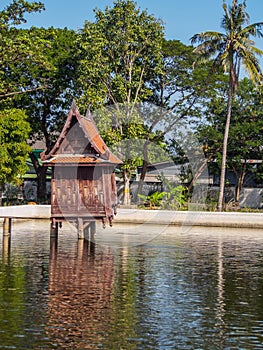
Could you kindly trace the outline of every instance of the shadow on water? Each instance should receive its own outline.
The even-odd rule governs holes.
[[[68,226],[60,232],[58,240],[50,238],[47,222],[33,221],[26,224],[15,224],[11,241],[3,236],[0,241],[2,258],[0,264],[0,349],[105,349],[110,350],[125,349],[216,349],[263,349],[263,238],[261,232],[241,230],[214,230],[202,228],[183,234],[174,228],[169,228],[157,237],[140,245],[123,247],[115,250],[110,246],[77,239],[77,235]],[[115,231],[121,236],[121,226]],[[105,242],[110,242],[110,236],[106,236]]]

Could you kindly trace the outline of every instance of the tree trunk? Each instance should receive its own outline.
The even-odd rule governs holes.
[[[46,187],[46,176],[47,168],[42,165],[40,165],[37,158],[32,151],[30,154],[30,157],[35,170],[37,177],[37,200],[38,202],[45,201],[47,196]]]
[[[0,206],[2,206],[2,198],[3,190],[4,186],[0,185]]]
[[[246,170],[244,168],[239,175],[238,178],[237,186],[236,190],[235,201],[238,202],[239,202],[241,191],[243,186],[244,180],[246,174]]]
[[[205,159],[201,165],[199,167],[195,173],[188,187],[188,192],[189,194],[196,183],[198,179],[207,166],[208,162],[211,158],[207,158],[209,159]]]
[[[148,161],[144,159],[143,161],[142,170],[139,181],[136,195],[136,200],[137,202],[138,194],[142,194],[142,192],[143,186],[147,171]]]
[[[220,180],[219,196],[218,201],[218,211],[222,211],[223,207],[224,194],[225,184],[226,164],[227,156],[227,148],[229,131],[230,125],[232,108],[233,92],[233,79],[231,75],[230,76],[230,80],[228,96],[227,116],[226,120],[224,136],[223,144],[222,157],[221,173]]]
[[[45,202],[47,199],[46,179],[46,177],[47,167],[41,166],[38,168],[37,175],[37,201],[40,202]]]
[[[131,204],[130,191],[130,181],[129,174],[125,169],[123,172],[124,187],[123,200],[123,204],[125,205],[129,205]]]
[[[143,154],[143,160],[142,171],[140,177],[137,191],[136,196],[136,202],[137,200],[138,194],[142,194],[142,191],[144,182],[147,172],[147,167],[149,163],[148,158],[148,149],[149,141],[146,141],[144,145]]]

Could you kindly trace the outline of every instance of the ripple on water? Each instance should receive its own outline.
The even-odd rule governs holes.
[[[117,248],[108,244],[111,240],[111,231],[99,237],[99,245],[95,246],[90,243],[77,240],[76,232],[69,225],[59,232],[59,239],[57,243],[49,239],[49,222],[43,220],[14,224],[10,252],[2,250],[2,236],[0,241],[3,260],[0,265],[0,318],[1,348],[34,349],[165,349],[261,349],[263,341],[263,317],[262,310],[263,242],[262,233],[254,231],[199,228],[193,228],[184,233],[169,228],[161,234],[136,246],[124,245],[122,229],[118,226],[112,237],[121,237],[122,245]],[[132,238],[139,235],[138,231],[129,233]],[[145,236],[149,238],[149,234],[145,231]],[[107,244],[103,244],[104,237]],[[154,232],[158,232],[158,226]]]

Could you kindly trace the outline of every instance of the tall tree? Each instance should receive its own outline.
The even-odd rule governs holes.
[[[202,59],[214,58],[214,66],[222,66],[229,76],[228,103],[223,143],[221,172],[218,205],[218,210],[222,212],[223,206],[225,180],[227,149],[229,130],[231,120],[232,104],[234,98],[237,90],[241,63],[249,74],[251,79],[256,83],[262,82],[262,73],[257,55],[263,55],[263,51],[257,48],[251,37],[263,37],[262,29],[263,27],[263,22],[249,24],[249,17],[246,11],[246,0],[239,4],[237,0],[232,0],[232,6],[227,6],[223,0],[223,8],[224,14],[221,25],[225,32],[209,31],[194,35],[191,39],[192,44],[200,43],[194,50],[200,54]]]
[[[41,88],[41,86],[37,86],[34,81],[29,79],[27,72],[29,66],[43,68],[46,64],[43,58],[42,53],[45,44],[41,38],[40,39],[28,31],[24,31],[16,28],[20,24],[26,22],[25,16],[27,13],[38,12],[44,9],[44,5],[39,2],[31,2],[23,0],[14,0],[0,12],[0,116],[1,122],[0,129],[0,151],[1,155],[0,159],[0,186],[7,182],[16,182],[22,178],[18,175],[22,175],[26,169],[26,161],[30,148],[26,142],[30,130],[25,111],[18,109],[15,103],[14,97],[20,96],[29,91]]]
[[[60,129],[64,119],[73,98],[77,96],[73,81],[76,76],[77,59],[76,54],[76,32],[68,29],[42,28],[18,29],[12,26],[20,21],[7,23],[5,33],[2,33],[4,40],[1,44],[0,59],[2,65],[0,73],[2,77],[0,85],[0,108],[16,108],[25,109],[29,117],[29,121],[32,126],[30,139],[32,146],[36,140],[40,139],[44,141],[44,146],[49,150],[56,135],[56,131]],[[30,156],[37,175],[38,184],[37,189],[38,200],[46,198],[46,169],[35,155],[33,151]],[[26,6],[25,2],[19,1],[20,6]],[[1,14],[6,13],[10,13],[10,10],[6,10]]]
[[[41,67],[45,64],[42,54],[45,43],[31,32],[17,29],[17,25],[26,22],[24,17],[26,13],[37,12],[44,9],[44,5],[39,2],[30,2],[23,0],[13,0],[10,5],[1,11],[0,12],[0,94],[0,107],[3,108],[9,103],[8,97],[12,97],[17,94],[25,93],[29,89],[42,88],[39,86],[28,86],[25,89],[24,81],[18,71],[22,69],[27,65],[35,64]]]
[[[82,101],[93,109],[108,105],[113,105],[116,111],[115,117],[112,123],[113,128],[124,140],[126,127],[122,122],[134,121],[128,116],[132,116],[134,105],[146,100],[152,92],[148,83],[161,68],[161,47],[164,34],[162,23],[145,11],[141,11],[133,0],[116,0],[112,8],[106,7],[105,11],[95,10],[95,23],[86,22],[81,32],[80,45],[82,56],[79,81],[83,92]],[[128,205],[130,200],[129,191],[129,181],[130,173],[125,166],[123,170],[124,183],[124,203]],[[128,108],[121,108],[120,104],[128,106]],[[122,110],[126,114],[119,118]]]
[[[0,24],[2,28],[4,27],[15,26],[26,22],[25,15],[26,13],[37,12],[38,12],[44,9],[44,4],[40,2],[32,1],[34,2],[23,0],[14,0],[9,2],[11,3],[3,9],[0,13]]]
[[[239,201],[241,191],[245,178],[248,173],[254,173],[255,179],[261,172],[256,162],[261,162],[262,158],[263,126],[263,117],[262,94],[261,89],[256,87],[247,77],[240,81],[235,100],[232,107],[232,120],[229,131],[227,169],[231,169],[235,173],[237,181],[235,196],[235,202]],[[206,157],[213,161],[210,164],[210,170],[215,173],[219,164],[221,164],[221,160],[222,142],[224,134],[224,124],[227,105],[225,101],[223,92],[218,91],[218,94],[211,99],[204,112],[206,116],[207,123],[200,126],[198,132],[198,138],[203,145]],[[228,87],[221,86],[226,91]]]
[[[42,140],[47,151],[50,150],[61,128],[64,124],[65,116],[74,97],[76,97],[76,91],[74,87],[74,82],[76,78],[76,70],[78,62],[76,54],[76,40],[77,34],[73,31],[66,28],[62,29],[51,28],[46,29],[42,28],[32,28],[27,31],[33,36],[46,43],[42,51],[42,55],[46,65],[24,65],[24,69],[17,70],[24,82],[25,89],[29,90],[31,85],[33,87],[32,91],[22,94],[14,96],[12,100],[15,106],[20,108],[24,108],[29,116],[29,121],[32,126],[31,137],[32,146],[36,140]],[[46,200],[46,172],[47,168],[43,166],[38,157],[32,151],[31,156],[31,160],[37,175],[38,184],[37,189],[37,194],[38,200]],[[37,86],[43,86],[39,90]]]
[[[21,177],[25,172],[27,168],[26,163],[30,149],[26,141],[29,135],[30,130],[30,126],[26,119],[26,115],[24,111],[13,109],[7,109],[4,111],[0,111],[0,201],[2,198],[2,188],[7,183],[12,183],[17,184],[21,181]]]
[[[178,134],[175,135],[177,129],[183,129],[195,120],[196,122],[201,120],[200,105],[202,100],[207,98],[209,92],[204,93],[203,87],[207,79],[206,74],[207,67],[199,65],[198,69],[193,69],[193,65],[197,54],[193,53],[193,47],[184,45],[179,40],[164,40],[162,46],[162,68],[150,84],[153,94],[149,97],[149,101],[159,108],[154,107],[154,110],[144,113],[145,121],[148,126],[148,134],[146,135],[143,149],[144,153],[142,171],[138,188],[138,192],[142,193],[143,183],[146,175],[148,162],[148,146],[161,140],[165,137],[171,139],[178,138]],[[209,88],[214,88],[213,83],[217,76],[215,75],[209,82]],[[153,135],[153,130],[160,130]]]

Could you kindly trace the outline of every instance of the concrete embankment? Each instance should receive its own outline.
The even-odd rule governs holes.
[[[133,209],[119,209],[119,210],[114,222],[125,223],[144,223],[164,225],[191,226],[221,227],[244,228],[250,228],[263,229],[263,213],[226,212],[180,211],[147,210]]]
[[[242,228],[248,228],[263,229],[263,213],[227,212],[210,212],[188,211],[173,211],[153,210],[127,209],[119,208],[116,217],[114,218],[114,222],[122,224],[149,224],[166,225],[189,226],[223,227]],[[49,219],[50,217],[51,209],[49,205],[22,205],[20,206],[0,207],[0,218],[9,217],[17,219]]]
[[[48,219],[50,218],[51,210],[51,206],[49,205],[21,205],[17,206],[12,206],[0,207],[0,218],[9,217],[9,218],[22,219]]]

